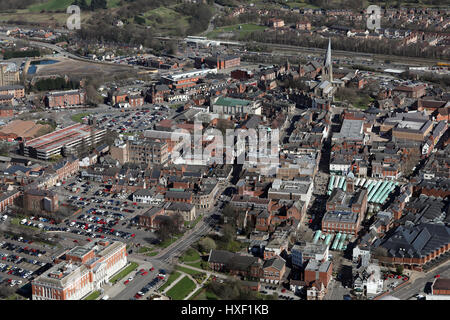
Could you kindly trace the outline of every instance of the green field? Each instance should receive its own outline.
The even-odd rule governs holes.
[[[102,293],[98,290],[96,291],[95,291],[85,298],[84,300],[96,300],[101,294]]]
[[[177,279],[181,276],[181,273],[179,272],[175,272],[171,274],[165,284],[158,289],[159,292],[162,292],[169,286]]]
[[[190,279],[186,276],[185,277],[181,279],[178,283],[167,292],[167,296],[168,296],[174,300],[182,300],[192,292],[196,287],[195,283]]]
[[[189,26],[189,16],[185,16],[172,9],[176,6],[170,7],[161,7],[147,11],[141,16],[146,19],[145,24],[148,26],[154,27],[160,30],[166,31],[170,34],[176,35],[178,31],[182,31],[186,30]]]
[[[122,279],[134,270],[139,266],[136,262],[131,262],[130,265],[129,265],[124,269],[111,278],[109,281],[114,284]]]

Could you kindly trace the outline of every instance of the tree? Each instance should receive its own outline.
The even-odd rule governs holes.
[[[175,214],[171,216],[164,216],[162,221],[160,222],[159,227],[156,233],[161,241],[164,241],[168,239],[179,232],[183,223],[183,217],[179,214]]]
[[[404,266],[402,265],[397,265],[396,267],[396,271],[398,275],[402,275],[404,270]]]
[[[206,237],[199,241],[199,249],[203,252],[210,252],[210,250],[212,250],[216,249],[216,244],[214,240],[208,237]]]
[[[10,287],[11,286],[1,286],[0,289],[0,298],[5,299],[9,297],[13,294],[15,293],[15,289]]]
[[[219,119],[217,123],[216,128],[221,131],[224,136],[225,134],[227,129],[234,129],[234,125],[233,122],[225,119]]]
[[[105,0],[92,0],[91,2],[90,9],[93,11],[97,9],[106,9],[107,7],[107,1]]]
[[[0,143],[0,155],[3,156],[8,156],[9,152],[9,146],[5,143],[1,142],[3,143]]]
[[[223,235],[221,239],[222,242],[229,243],[234,240],[236,234],[236,230],[233,226],[229,224],[225,224],[223,228]]]

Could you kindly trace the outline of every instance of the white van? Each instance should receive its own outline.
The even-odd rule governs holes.
[[[110,296],[106,295],[102,297],[101,300],[107,300],[110,298],[108,297]]]

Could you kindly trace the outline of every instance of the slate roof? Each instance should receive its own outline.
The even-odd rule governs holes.
[[[450,228],[440,224],[423,223],[413,226],[399,226],[392,235],[387,238],[382,240],[379,245],[388,251],[389,256],[394,257],[419,258],[424,257],[443,246],[450,243]]]

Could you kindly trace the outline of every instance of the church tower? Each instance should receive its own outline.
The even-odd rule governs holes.
[[[333,71],[332,67],[331,50],[331,39],[329,39],[328,49],[327,50],[324,62],[324,65],[322,69],[322,81],[327,81],[332,82],[333,80]]]

